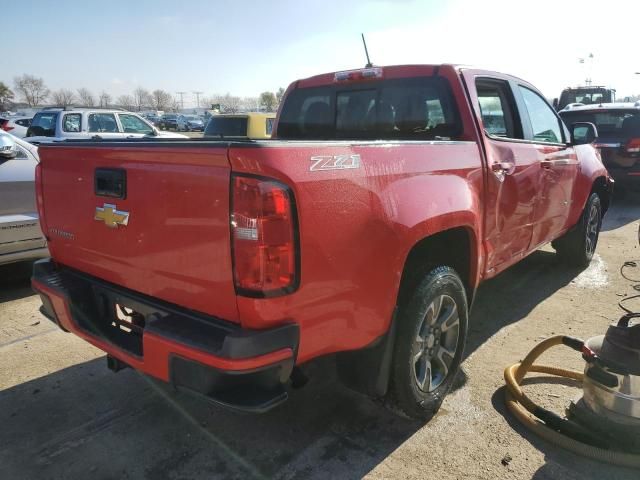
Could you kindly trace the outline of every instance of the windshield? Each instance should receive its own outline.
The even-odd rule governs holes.
[[[212,116],[205,129],[204,136],[232,137],[247,136],[248,117],[228,117]]]
[[[599,136],[606,135],[629,136],[640,137],[640,112],[636,111],[622,110],[616,111],[605,111],[601,112],[577,111],[561,112],[560,115],[568,125],[578,122],[589,122],[595,124],[598,130]]]
[[[35,115],[29,128],[29,136],[44,136],[51,137],[55,136],[55,128],[59,112],[40,112]]]
[[[286,99],[279,122],[277,136],[284,139],[428,139],[452,139],[457,137],[461,131],[459,116],[447,81],[440,77],[427,77],[348,84],[338,84],[294,90]]]

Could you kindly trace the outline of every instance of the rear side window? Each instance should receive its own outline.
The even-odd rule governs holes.
[[[82,116],[78,112],[73,114],[65,114],[63,118],[63,131],[68,132],[72,132],[76,133],[81,131],[81,120]]]
[[[440,77],[419,77],[394,80],[349,84],[339,84],[293,90],[287,98],[278,125],[278,137],[285,139],[369,139],[444,140],[457,138],[462,130],[457,110],[447,81]]]
[[[21,126],[24,127],[29,127],[31,123],[31,119],[20,119],[15,121],[16,124]]]
[[[523,139],[522,127],[518,117],[512,92],[508,82],[502,80],[485,78],[481,78],[476,81],[476,85],[478,100],[484,131],[491,136],[512,139]]]
[[[230,137],[247,136],[248,121],[248,117],[228,117],[212,116],[207,125],[203,136]]]
[[[93,113],[88,116],[88,132],[109,133],[117,133],[118,129],[114,114],[106,113]]]
[[[29,136],[44,136],[51,137],[55,136],[56,123],[58,116],[58,112],[40,112],[35,115],[29,128]]]

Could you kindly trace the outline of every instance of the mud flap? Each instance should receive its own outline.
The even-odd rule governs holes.
[[[372,345],[360,350],[337,353],[336,361],[338,377],[345,386],[356,391],[375,398],[385,397],[388,389],[391,366],[395,341],[397,308],[393,315],[390,327],[386,334],[376,340]]]

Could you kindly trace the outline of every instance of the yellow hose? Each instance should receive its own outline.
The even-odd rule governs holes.
[[[640,468],[640,455],[610,450],[592,446],[575,440],[548,427],[531,413],[537,406],[523,391],[521,387],[522,381],[527,373],[534,372],[568,378],[578,381],[582,381],[584,375],[580,372],[549,366],[534,364],[537,358],[552,347],[563,344],[563,336],[555,336],[541,342],[527,355],[523,361],[510,366],[505,369],[504,376],[507,387],[505,394],[505,402],[510,412],[525,426],[544,439],[574,453],[581,455],[603,462],[625,467]]]

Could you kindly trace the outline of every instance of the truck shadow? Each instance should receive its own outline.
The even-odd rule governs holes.
[[[33,261],[25,261],[21,262],[15,263],[0,266],[0,302],[10,301],[20,299],[28,296],[35,295],[30,285],[30,279],[32,271]]]
[[[95,475],[99,478],[224,478],[305,478],[360,478],[372,470],[418,430],[423,424],[399,417],[385,408],[340,386],[333,375],[316,375],[305,388],[298,391],[282,406],[264,415],[243,415],[218,408],[199,398],[175,392],[169,387],[129,370],[113,374],[106,369],[103,357],[0,391],[0,411],[4,412],[3,427],[0,431],[0,463],[6,478],[57,478],[80,479]],[[321,371],[329,369],[326,359],[312,366]]]

